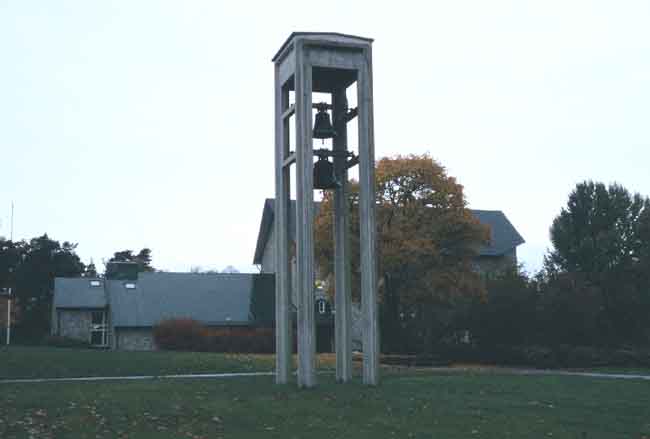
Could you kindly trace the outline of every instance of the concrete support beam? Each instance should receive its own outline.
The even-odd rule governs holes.
[[[334,162],[335,173],[341,185],[334,193],[334,242],[335,302],[335,340],[336,362],[336,382],[349,382],[352,378],[351,306],[350,270],[349,217],[347,198],[348,184],[348,175],[345,155],[335,155]],[[348,107],[345,87],[335,91],[332,96],[334,128],[337,134],[333,141],[333,151],[338,152],[347,152],[347,125],[345,117]]]
[[[359,71],[357,86],[359,115],[358,122],[359,147],[360,207],[361,300],[362,304],[363,370],[363,384],[375,385],[379,384],[379,338],[378,323],[377,278],[375,206],[374,149],[372,75],[371,49],[367,47],[364,51],[365,61]]]
[[[316,386],[315,361],[316,343],[314,293],[315,280],[314,271],[314,240],[313,231],[314,213],[313,190],[313,156],[312,133],[312,66],[304,60],[302,43],[297,42],[295,49],[296,62],[295,81],[296,117],[296,205],[296,249],[298,301],[298,386],[308,388]]]
[[[276,244],[275,248],[276,272],[275,308],[276,334],[276,383],[285,384],[289,382],[291,367],[291,322],[290,318],[291,288],[289,257],[289,237],[288,230],[289,220],[290,184],[290,176],[289,169],[282,166],[289,151],[289,125],[284,119],[280,117],[288,106],[289,95],[287,87],[280,83],[278,68],[276,65],[275,82],[275,111],[276,115],[275,136],[275,183],[276,187],[275,208],[275,234]]]

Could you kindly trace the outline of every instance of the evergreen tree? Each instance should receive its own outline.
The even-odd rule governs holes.
[[[19,245],[22,249],[19,261],[15,271],[15,287],[16,295],[21,311],[20,326],[26,335],[41,336],[47,333],[49,328],[54,284],[55,277],[80,277],[86,268],[76,253],[77,245],[64,241],[63,243],[50,239],[46,234]]]
[[[628,343],[641,343],[650,340],[650,327],[647,316],[650,310],[650,200],[637,193],[632,194],[619,184],[608,185],[587,181],[577,185],[570,195],[567,205],[554,220],[550,232],[553,249],[545,259],[546,283],[547,296],[561,299],[562,295],[571,296],[571,305],[575,310],[572,315],[577,315],[576,300],[582,300],[582,310],[589,309],[595,323],[590,323],[591,331],[589,335],[583,334],[582,338],[613,344]],[[561,306],[556,301],[550,308]],[[553,312],[558,317],[564,314]]]
[[[136,254],[131,250],[124,250],[116,252],[114,254],[109,260],[107,264],[113,262],[130,262],[138,264],[138,272],[152,272],[156,270],[151,264],[152,260],[151,251],[149,248],[143,248]]]

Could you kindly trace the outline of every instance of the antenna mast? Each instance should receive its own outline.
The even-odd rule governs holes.
[[[6,346],[10,345],[11,323],[11,301],[12,289],[10,286],[8,289],[7,302],[7,306],[6,339]],[[13,235],[14,213],[14,203],[12,200],[11,205],[10,232],[10,240],[13,246]]]
[[[11,208],[10,227],[10,241],[14,242],[13,241],[13,237],[14,221],[14,203],[12,200],[11,204]]]

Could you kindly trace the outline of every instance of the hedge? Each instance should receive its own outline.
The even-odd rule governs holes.
[[[224,328],[211,328],[191,319],[171,319],[160,322],[153,329],[154,340],[159,348],[167,350],[195,351],[241,353],[273,353],[275,348],[275,342],[273,330],[269,328],[230,327]]]
[[[477,363],[552,369],[563,368],[624,367],[650,367],[650,349],[633,347],[614,349],[597,348],[586,346],[576,346],[562,345],[554,347],[540,346],[512,346],[500,345],[488,347],[480,347],[469,345],[449,345],[437,347],[431,355],[392,355],[384,356],[382,360],[385,364],[398,364],[408,366],[432,366],[445,365],[453,363]]]

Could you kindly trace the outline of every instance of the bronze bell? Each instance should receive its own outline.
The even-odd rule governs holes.
[[[335,178],[333,165],[325,156],[319,156],[317,161],[314,165],[313,176],[313,183],[314,189],[320,189],[325,190],[337,188],[339,185]]]
[[[327,104],[322,103],[317,105],[318,112],[315,117],[315,121],[313,131],[313,138],[322,139],[326,139],[335,137],[335,131],[332,125],[329,114],[327,111]]]

